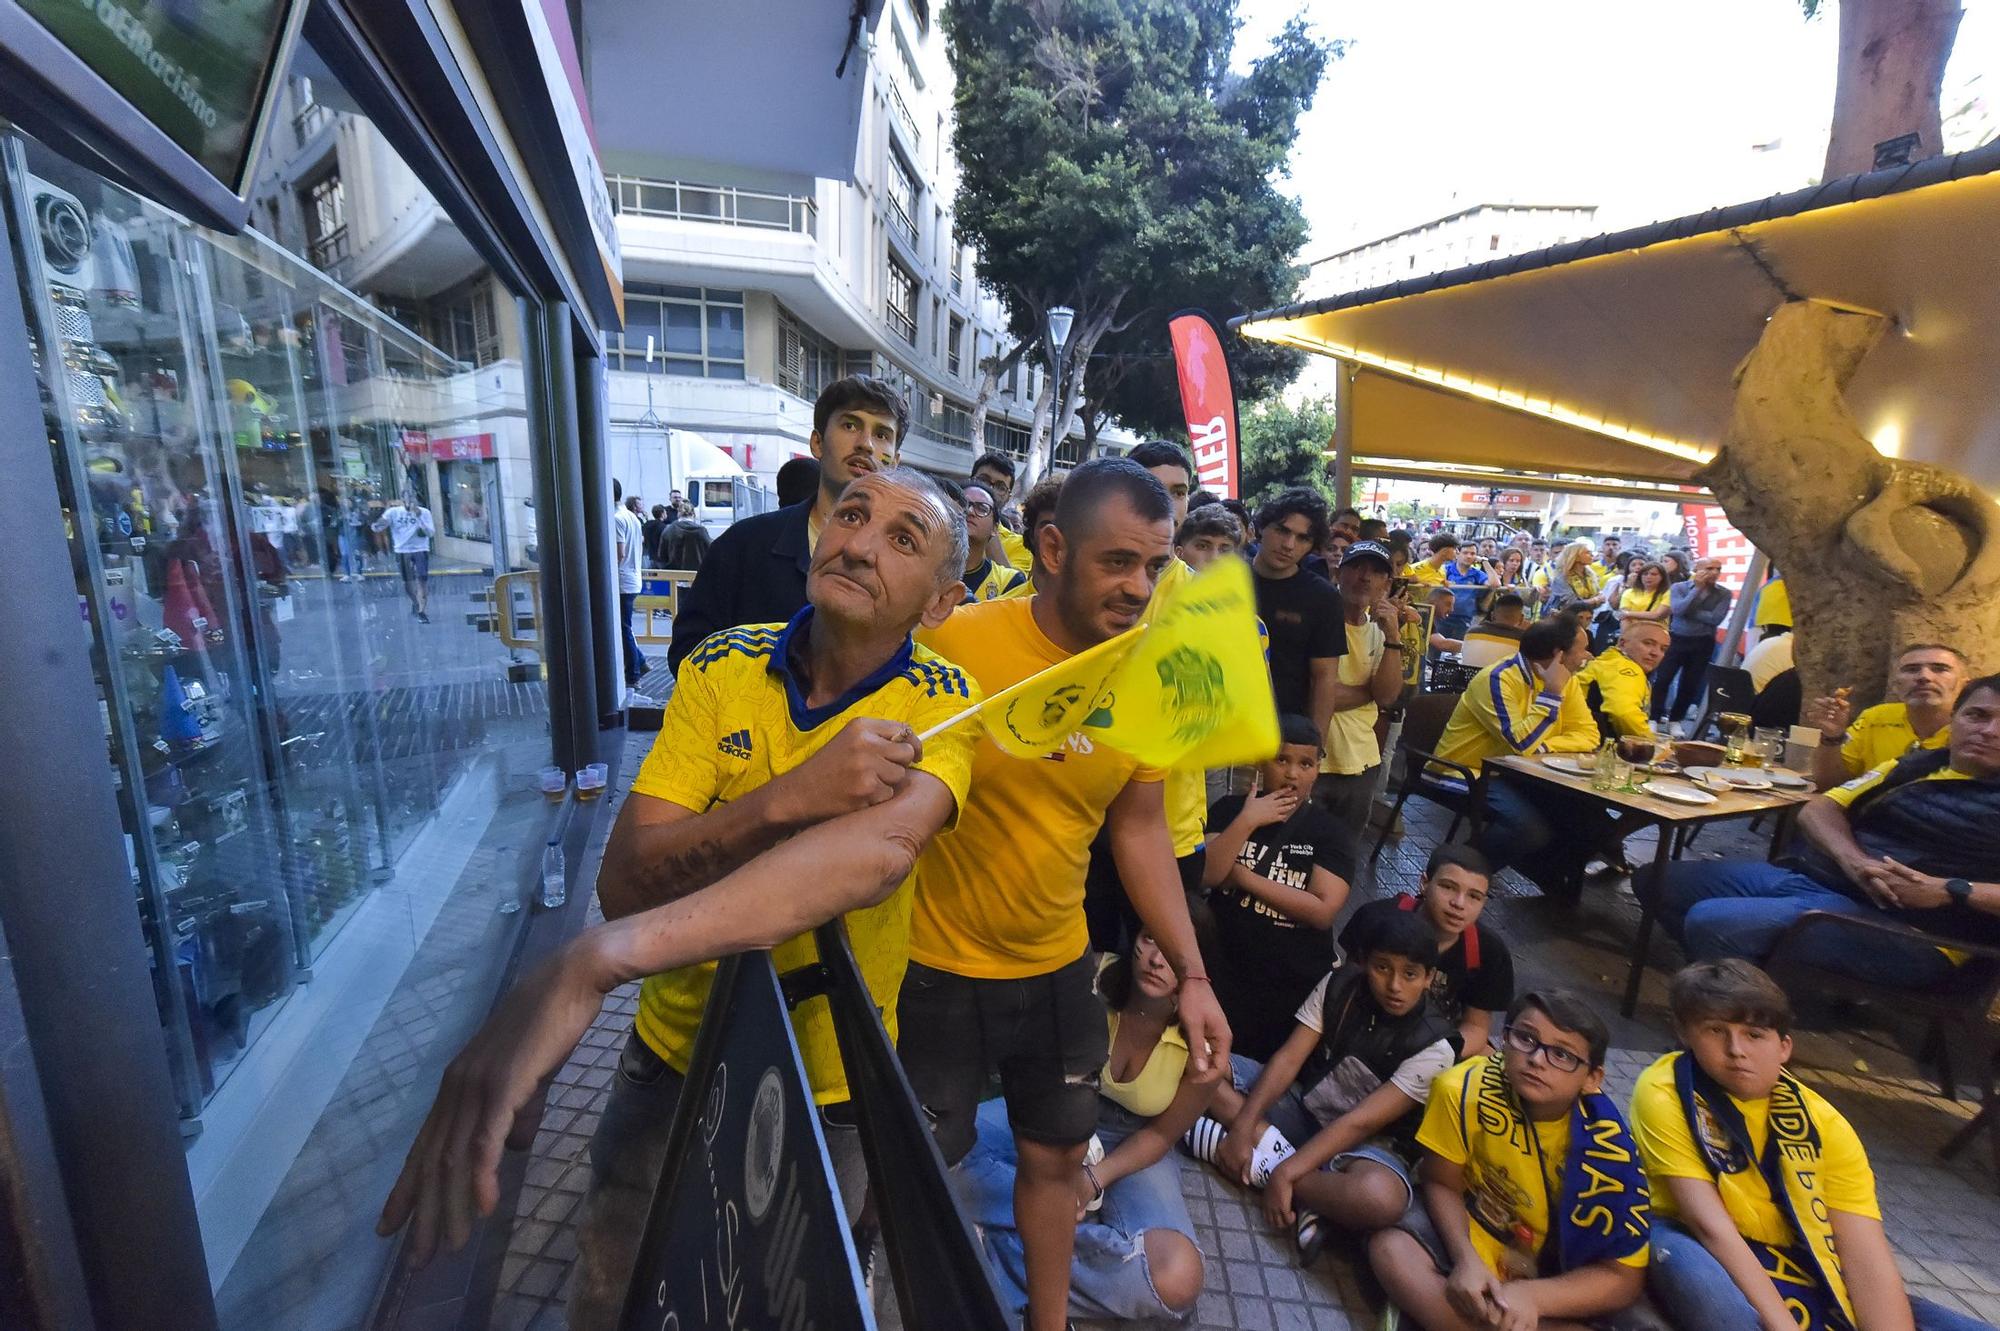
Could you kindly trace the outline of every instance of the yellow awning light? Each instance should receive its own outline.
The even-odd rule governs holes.
[[[1901,425],[1893,420],[1879,426],[1870,437],[1871,442],[1879,452],[1888,457],[1900,457],[1904,443]]]
[[[1627,427],[1555,402],[1479,381],[1460,372],[1420,365],[1353,346],[1330,342],[1305,333],[1293,319],[1246,323],[1240,331],[1246,336],[1289,345],[1474,398],[1686,460],[1699,465],[1713,460],[1714,450],[1698,444]]]

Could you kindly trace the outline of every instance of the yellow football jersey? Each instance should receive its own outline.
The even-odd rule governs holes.
[[[967,600],[971,602],[983,602],[1010,595],[1023,594],[1020,590],[1028,585],[1028,575],[1022,571],[989,559],[963,579],[967,588]]]
[[[1161,781],[1163,774],[1093,740],[1082,730],[1041,760],[1011,757],[981,732],[974,749],[972,794],[963,804],[957,826],[934,839],[919,861],[910,955],[927,966],[972,978],[1021,978],[1049,973],[1081,957],[1090,944],[1082,906],[1089,847],[1111,802],[1130,780]],[[1070,656],[1042,632],[1033,619],[1034,598],[1006,598],[957,609],[942,626],[924,633],[924,643],[956,663],[989,696]]]
[[[808,760],[854,718],[902,720],[920,732],[973,704],[980,696],[971,678],[933,652],[908,641],[890,661],[847,693],[818,709],[805,706],[805,690],[790,666],[793,639],[810,621],[810,606],[788,625],[764,624],[722,630],[704,639],[682,663],[656,739],[632,784],[633,793],[672,802],[699,814],[751,791]],[[896,1003],[908,956],[914,875],[879,905],[845,915],[851,949],[892,1038],[896,1035]],[[636,1025],[642,1040],[674,1068],[685,1073],[714,974],[714,962],[651,976],[643,983]],[[792,1009],[793,1027],[816,1101],[832,1104],[849,1098],[828,1004],[817,997]],[[962,811],[970,784],[975,726],[967,723],[927,740],[917,768],[944,782]],[[772,961],[781,974],[818,961],[811,934],[801,934],[773,950]]]

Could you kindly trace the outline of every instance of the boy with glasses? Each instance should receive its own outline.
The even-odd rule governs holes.
[[[998,507],[996,498],[983,484],[971,483],[962,488],[963,504],[969,536],[969,551],[963,578],[969,602],[983,602],[1009,595],[1027,583],[1028,575],[1022,571],[992,558],[988,553],[988,539],[994,532]]]
[[[1526,1331],[1538,1327],[1605,1324],[1640,1298],[1649,1251],[1648,1193],[1629,1130],[1602,1086],[1609,1033],[1602,1019],[1577,995],[1559,989],[1525,993],[1508,1012],[1503,1053],[1482,1055],[1451,1069],[1433,1083],[1417,1140],[1428,1154],[1421,1167],[1424,1207],[1372,1236],[1368,1257],[1391,1302],[1428,1331]]]

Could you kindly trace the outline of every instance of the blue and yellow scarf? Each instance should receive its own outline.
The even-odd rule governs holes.
[[[1691,1054],[1673,1054],[1675,1084],[1691,1136],[1713,1174],[1742,1173],[1755,1160],[1774,1202],[1790,1226],[1797,1241],[1783,1246],[1746,1240],[1803,1331],[1854,1331],[1854,1316],[1837,1254],[1827,1206],[1820,1184],[1822,1142],[1800,1082],[1784,1072],[1770,1095],[1767,1139],[1762,1155],[1754,1155],[1746,1122],[1730,1095],[1701,1069]]]
[[[1635,1143],[1615,1103],[1600,1091],[1581,1095],[1571,1113],[1569,1141],[1563,1168],[1560,1199],[1550,1198],[1539,1138],[1505,1078],[1501,1055],[1487,1055],[1468,1063],[1461,1095],[1461,1134],[1482,1164],[1506,1175],[1513,1197],[1524,1198],[1529,1213],[1512,1218],[1547,1236],[1538,1258],[1544,1275],[1555,1275],[1604,1261],[1624,1259],[1646,1247],[1650,1240],[1650,1196]],[[1466,1196],[1468,1213],[1504,1245],[1511,1235],[1495,1229],[1478,1197]]]

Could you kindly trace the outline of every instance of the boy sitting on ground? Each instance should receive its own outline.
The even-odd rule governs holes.
[[[1338,937],[1343,952],[1352,955],[1364,949],[1368,935],[1386,919],[1410,912],[1430,925],[1440,951],[1431,996],[1440,1013],[1458,1026],[1461,1049],[1468,1054],[1483,1052],[1488,1044],[1494,1012],[1504,1012],[1514,999],[1514,974],[1510,951],[1499,934],[1480,921],[1490,892],[1491,866],[1483,854],[1468,844],[1446,842],[1435,849],[1428,861],[1416,895],[1399,895],[1366,903],[1351,916]],[[1241,1037],[1236,1018],[1225,1002],[1226,1013]]]
[[[1298,1008],[1295,1029],[1266,1065],[1232,1053],[1230,1082],[1217,1086],[1209,1117],[1198,1120],[1184,1139],[1190,1152],[1236,1180],[1265,1189],[1265,1213],[1274,1225],[1293,1227],[1302,1265],[1312,1262],[1323,1243],[1326,1222],[1363,1233],[1393,1223],[1408,1210],[1414,1195],[1409,1163],[1414,1157],[1413,1137],[1431,1081],[1457,1059],[1457,1033],[1432,1005],[1429,994],[1438,957],[1430,926],[1412,914],[1399,914],[1375,930],[1358,959],[1328,974]]]
[[[1424,1206],[1370,1239],[1369,1261],[1392,1303],[1427,1331],[1525,1331],[1606,1323],[1640,1298],[1648,1254],[1648,1193],[1631,1136],[1611,1099],[1601,1092],[1609,1034],[1603,1020],[1578,996],[1560,989],[1526,993],[1509,1009],[1501,1054],[1483,1054],[1447,1071],[1432,1087],[1417,1142],[1428,1153],[1421,1167]]]
[[[1768,975],[1741,958],[1692,964],[1675,975],[1670,988],[1671,1015],[1683,1050],[1665,1055],[1641,1074],[1634,1089],[1631,1123],[1657,1205],[1650,1284],[1676,1324],[1712,1331],[1869,1331],[1915,1327],[1922,1331],[1971,1331],[1987,1324],[1907,1295],[1881,1223],[1872,1172],[1858,1135],[1838,1110],[1783,1069],[1792,1049],[1790,1003]]]
[[[1218,998],[1231,1025],[1233,1049],[1255,1060],[1269,1059],[1293,1032],[1293,1017],[1301,1003],[1324,976],[1334,955],[1332,924],[1346,901],[1354,870],[1353,837],[1311,795],[1322,753],[1318,729],[1305,717],[1289,714],[1279,717],[1280,747],[1276,756],[1262,764],[1250,794],[1222,796],[1209,809],[1203,876],[1220,952],[1212,961]]]

